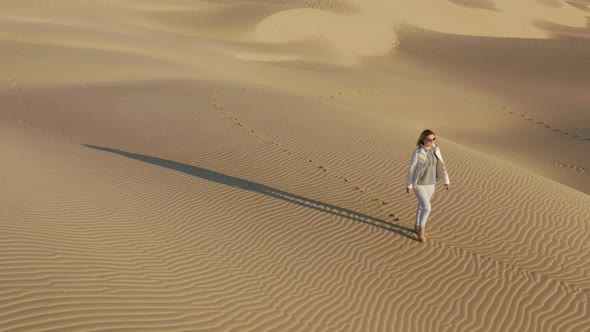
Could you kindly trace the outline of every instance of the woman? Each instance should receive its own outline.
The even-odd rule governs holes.
[[[440,150],[435,143],[436,137],[433,131],[426,129],[421,134],[417,142],[417,147],[414,151],[409,165],[406,184],[406,191],[408,195],[414,192],[418,200],[418,206],[416,214],[415,229],[418,236],[418,240],[422,242],[426,241],[426,234],[425,229],[428,216],[431,210],[431,206],[430,201],[435,190],[435,185],[440,179],[444,180],[445,191],[450,189],[450,182]]]

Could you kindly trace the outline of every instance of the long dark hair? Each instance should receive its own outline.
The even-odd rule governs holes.
[[[427,136],[431,135],[435,135],[435,133],[429,129],[425,129],[420,135],[420,136],[417,142],[417,146],[418,146],[422,145],[424,138],[425,140]]]

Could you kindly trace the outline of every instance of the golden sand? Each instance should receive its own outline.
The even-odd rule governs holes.
[[[590,48],[587,1],[537,0],[283,1],[114,0],[4,0],[0,2],[0,293],[0,331],[588,331],[590,318]],[[426,243],[418,242],[412,228],[417,199],[405,193],[405,171],[417,138],[425,127],[435,131],[451,177],[452,190],[435,192]]]

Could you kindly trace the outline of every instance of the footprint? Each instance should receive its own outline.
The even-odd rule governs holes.
[[[373,198],[375,199],[371,199],[371,201],[375,201],[382,205],[386,205],[388,203],[377,198]]]
[[[396,215],[394,213],[390,213],[388,216],[388,218],[394,221],[399,221],[400,219],[394,216]]]

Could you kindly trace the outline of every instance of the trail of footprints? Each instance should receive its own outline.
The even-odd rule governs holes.
[[[531,117],[525,114],[520,113],[513,111],[509,111],[509,115],[510,114],[517,116],[527,121],[529,121],[546,129],[551,129],[552,127],[548,124],[542,121],[538,121]],[[581,139],[586,141],[590,141],[590,138],[583,137],[580,135],[573,133],[568,132],[564,130],[557,128],[553,128],[552,131],[557,133],[561,135],[564,135],[569,136],[573,138]],[[507,108],[503,108],[504,111]]]
[[[531,122],[531,124],[537,125],[546,130],[551,129],[555,133],[567,136],[581,140],[590,141],[590,137],[584,137],[580,135],[573,133],[568,132],[562,129],[557,128],[553,128],[547,123],[536,119],[526,114],[510,110],[508,107],[495,105],[488,105],[488,108],[491,108],[497,111],[517,117],[523,120]],[[469,99],[464,99],[464,103],[470,103]],[[453,99],[458,100],[459,98],[446,97],[449,99]],[[440,95],[439,99],[444,99],[446,98]],[[427,92],[425,95],[429,95]]]
[[[262,136],[237,118],[229,114],[225,109],[217,100],[216,95],[224,91],[231,91],[231,90],[219,88],[221,89],[212,90],[209,94],[208,98],[211,105],[218,111],[227,117],[228,119],[244,129],[247,134],[256,138],[264,140],[270,145],[286,154],[295,156],[297,154],[288,148],[284,147],[268,138]],[[317,164],[313,159],[304,157],[299,157],[299,159],[308,164],[313,166],[323,173],[330,173],[330,176],[341,180],[354,191],[360,193],[366,193],[365,189],[361,186],[350,181],[348,177],[342,175],[334,174],[328,170],[325,166]],[[387,202],[378,198],[374,198],[370,200],[377,203],[380,208],[388,204]],[[387,217],[392,221],[399,221],[399,220],[394,213],[389,213]],[[263,91],[260,89],[254,89],[254,91]],[[249,91],[244,88],[240,91]]]
[[[22,127],[26,127],[31,125],[31,122],[27,120],[27,113],[29,113],[29,109],[26,103],[25,103],[22,85],[21,85],[19,80],[15,79],[10,79],[10,85],[13,92],[16,98],[18,105],[20,106],[21,112],[18,113],[17,124]]]
[[[240,127],[242,127],[247,134],[255,138],[264,140],[274,148],[278,149],[283,153],[295,156],[295,152],[286,147],[283,147],[278,143],[257,133],[254,129],[250,127],[236,117],[229,114],[221,104],[217,101],[217,95],[225,91],[271,91],[267,89],[228,89],[220,88],[210,91],[208,96],[209,102],[214,108]],[[498,111],[515,116],[539,126],[545,129],[552,129],[553,132],[590,142],[590,138],[586,138],[576,134],[571,134],[566,131],[552,127],[548,124],[542,121],[538,121],[528,115],[510,110],[506,107],[501,107],[494,105],[488,105],[488,108],[493,108]],[[317,95],[313,96],[300,94],[300,97],[304,97],[314,99],[334,99],[341,96],[358,95],[369,93],[386,93],[386,91],[381,89],[377,90],[373,89],[346,89],[327,95]],[[348,177],[330,172],[324,165],[318,165],[312,158],[299,157],[299,159],[315,167],[323,173],[330,174],[332,177],[340,179],[355,192],[366,193],[362,186],[351,182]],[[379,198],[372,198],[371,201],[375,202],[381,208],[389,203]],[[387,215],[387,219],[394,221],[400,221],[393,212]],[[446,97],[448,99],[454,99],[459,100],[458,98]],[[468,104],[468,99],[461,99]],[[440,99],[446,99],[443,96],[439,96]],[[431,94],[425,93],[426,96],[432,96]]]
[[[590,168],[579,165],[575,165],[567,163],[562,161],[556,160],[543,160],[544,163],[557,167],[564,169],[568,171],[572,171],[578,173],[590,173]]]
[[[488,108],[492,108],[495,110],[515,116],[539,126],[545,129],[552,129],[552,131],[558,134],[586,141],[590,141],[590,137],[584,137],[578,134],[568,132],[565,130],[557,128],[553,128],[548,123],[537,120],[528,115],[510,110],[506,107],[494,105],[488,105]],[[334,99],[341,96],[355,94],[360,95],[364,93],[386,93],[386,91],[382,89],[377,90],[371,89],[350,89],[336,92],[336,93],[325,96],[320,95],[311,97],[311,98],[324,99]],[[445,97],[439,96],[440,99],[448,99],[457,101],[462,98]],[[425,92],[424,96],[436,97],[433,95]],[[463,99],[464,103],[470,103],[469,99]]]

